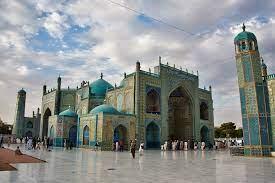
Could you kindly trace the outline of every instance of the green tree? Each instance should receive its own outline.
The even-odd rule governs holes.
[[[239,129],[235,130],[235,137],[240,138],[244,137],[243,136],[243,129],[241,128],[237,128]]]
[[[225,135],[225,137],[230,138],[228,137],[234,138],[235,136],[235,131],[236,127],[235,123],[231,122],[229,122],[221,124],[220,128],[221,130]]]

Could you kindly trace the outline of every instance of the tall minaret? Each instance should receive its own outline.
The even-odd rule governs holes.
[[[245,25],[242,26],[243,32],[239,33],[234,39],[235,49],[235,53],[238,77],[239,88],[241,105],[242,119],[244,139],[244,151],[245,155],[258,156],[270,156],[271,146],[271,129],[270,114],[267,84],[264,74],[264,72],[262,76],[262,68],[260,54],[259,54],[256,36],[252,33],[245,30],[246,29]]]
[[[22,89],[18,91],[17,98],[16,106],[15,117],[13,128],[12,134],[14,134],[19,138],[25,135],[23,130],[24,126],[24,119],[25,111],[26,93],[25,91],[22,87]]]
[[[55,115],[58,115],[60,113],[60,109],[61,95],[61,78],[59,74],[59,77],[57,79],[57,88],[56,92],[55,107]]]

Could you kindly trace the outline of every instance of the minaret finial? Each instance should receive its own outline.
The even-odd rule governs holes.
[[[245,31],[246,27],[244,23],[243,22],[243,27],[242,25],[243,33]]]
[[[262,63],[264,63],[264,60],[262,56],[261,59]]]
[[[103,79],[103,73],[101,73],[100,78]]]
[[[161,65],[161,56],[159,56],[159,62]]]

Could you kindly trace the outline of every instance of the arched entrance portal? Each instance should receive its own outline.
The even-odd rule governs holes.
[[[128,139],[127,128],[125,126],[121,125],[117,126],[114,130],[114,134],[113,139],[114,142],[120,142],[118,143],[123,145],[123,149],[126,150],[128,149]]]
[[[146,148],[149,149],[159,149],[160,147],[160,131],[158,126],[153,122],[152,122],[147,126],[146,131]]]
[[[25,135],[27,136],[25,137],[32,137],[32,133],[33,132],[29,131],[28,132],[27,131]]]
[[[192,107],[192,102],[190,97],[186,92],[183,87],[178,87],[170,94],[168,102],[168,120],[169,134],[169,138],[173,140],[189,140],[193,139],[193,128]]]
[[[47,108],[43,116],[43,124],[42,137],[48,136],[48,130],[49,116],[51,116],[51,112],[49,108]]]
[[[75,146],[76,148],[77,136],[77,126],[75,125],[71,127],[69,131],[69,141],[72,142],[74,148]]]
[[[205,126],[203,126],[200,131],[201,138],[201,142],[205,142],[206,145],[208,145],[209,141],[209,129]]]
[[[89,127],[86,125],[83,130],[83,145],[89,145]]]

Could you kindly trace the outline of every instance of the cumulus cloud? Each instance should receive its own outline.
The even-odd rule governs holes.
[[[0,16],[0,58],[2,67],[0,67],[0,96],[10,96],[0,98],[0,103],[6,103],[8,107],[0,108],[0,116],[5,120],[12,122],[14,112],[16,92],[21,87],[27,88],[27,113],[31,115],[31,110],[41,105],[41,87],[44,83],[55,88],[57,74],[63,75],[63,86],[70,85],[75,86],[83,80],[93,80],[99,77],[100,72],[104,72],[104,77],[112,83],[119,83],[123,72],[133,72],[136,60],[141,60],[142,69],[147,70],[157,64],[158,55],[162,56],[164,63],[168,62],[194,71],[199,70],[201,87],[212,85],[214,102],[215,124],[225,121],[235,121],[241,126],[239,97],[233,43],[234,36],[241,31],[241,22],[246,22],[247,30],[255,33],[258,38],[261,54],[265,59],[271,72],[275,72],[273,62],[275,45],[274,41],[275,7],[274,2],[270,0],[263,2],[255,0],[236,1],[238,0],[224,1],[207,0],[203,1],[195,0],[184,2],[173,0],[146,0],[134,1],[115,0],[113,1],[141,12],[145,15],[139,15],[107,0],[82,0],[72,1],[68,0],[56,1],[52,0],[20,1],[12,1],[2,0],[0,4],[1,9]],[[146,14],[176,26],[184,31],[178,30],[146,17]],[[31,42],[34,37],[41,38]],[[44,49],[35,49],[38,45]],[[54,45],[60,43],[60,48]],[[88,45],[83,48],[78,45]],[[50,38],[53,42],[47,42]]]

